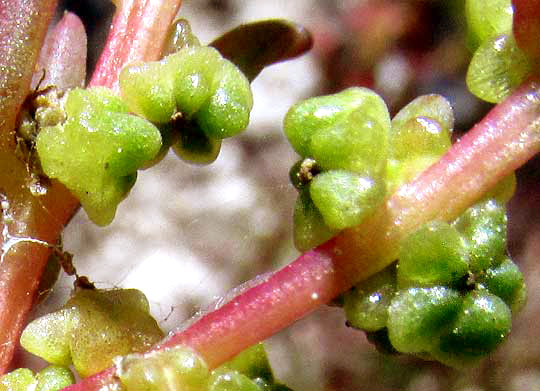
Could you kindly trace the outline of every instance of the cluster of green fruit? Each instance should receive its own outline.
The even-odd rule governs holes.
[[[453,222],[432,221],[403,240],[397,263],[354,288],[342,297],[349,325],[368,332],[369,338],[388,351],[411,353],[438,360],[452,366],[464,366],[475,362],[493,350],[510,333],[511,313],[519,310],[525,299],[525,286],[522,274],[506,253],[506,217],[504,203],[511,197],[516,182],[512,174],[486,196],[485,200],[474,206]],[[387,191],[392,192],[439,159],[451,145],[453,118],[451,107],[445,99],[436,95],[422,96],[409,103],[390,121],[386,106],[374,92],[360,88],[352,88],[333,95],[309,99],[294,106],[287,115],[285,122],[285,134],[302,159],[291,169],[291,180],[300,193],[295,210],[295,243],[299,250],[306,250],[328,239],[339,230],[358,224],[384,201]]]
[[[468,34],[469,46],[475,51],[467,73],[467,84],[472,93],[484,100],[493,103],[497,103],[503,100],[531,74],[538,59],[537,50],[531,50],[523,39],[520,41],[521,36],[516,37],[513,31],[513,25],[514,11],[511,0],[466,0],[466,14],[468,26]],[[537,36],[529,34],[526,39],[534,42],[532,46],[537,47]],[[531,11],[522,10],[526,13]]]
[[[64,100],[65,119],[40,128],[35,141],[37,151],[43,171],[48,177],[57,179],[67,186],[80,201],[91,220],[100,225],[108,225],[114,217],[118,203],[124,198],[134,184],[138,170],[157,163],[171,147],[183,159],[198,163],[209,163],[216,159],[220,149],[221,139],[238,134],[247,127],[253,102],[249,81],[235,65],[222,57],[216,49],[199,45],[188,29],[184,29],[183,39],[176,38],[169,48],[173,53],[156,62],[136,63],[124,68],[120,76],[121,98],[105,88],[76,89],[66,92]]]
[[[74,383],[75,378],[71,371],[65,367],[51,365],[35,374],[30,369],[22,368],[18,369],[0,377],[0,391],[56,391],[64,388]]]
[[[61,309],[38,318],[30,323],[23,332],[20,341],[23,348],[52,364],[65,367],[72,365],[81,376],[86,377],[110,367],[113,363],[113,358],[119,355],[146,351],[163,338],[164,334],[155,320],[149,313],[149,304],[144,294],[136,289],[117,289],[107,290],[78,288],[73,295]]]
[[[161,351],[157,351],[141,355],[132,355],[121,358],[117,362],[117,373],[126,391],[159,391],[172,390],[195,391],[292,391],[288,387],[275,381],[263,344],[257,344],[238,355],[230,361],[214,370],[210,371],[202,359],[192,351],[183,347],[176,347]]]
[[[391,120],[385,102],[373,91],[363,88],[350,88],[336,94],[308,99],[293,106],[285,118],[285,134],[301,159],[292,168],[290,173],[291,181],[300,192],[294,211],[294,239],[296,247],[301,251],[310,249],[334,236],[338,231],[358,224],[378,207],[386,195],[436,161],[451,146],[451,134],[453,126],[453,114],[449,103],[440,95],[427,95],[419,97],[407,105]]]
[[[189,391],[228,391],[232,390],[251,391],[291,391],[287,387],[275,381],[263,344],[255,345],[213,371],[209,370],[203,360],[187,348],[179,347],[143,354],[162,339],[164,335],[157,323],[149,313],[148,301],[142,292],[134,289],[120,289],[106,290],[78,288],[62,309],[32,321],[26,328],[21,337],[21,345],[30,352],[44,359],[52,365],[35,376],[29,369],[19,369],[0,378],[0,390],[21,391],[39,390],[44,391],[55,391],[74,383],[73,375],[67,367],[71,364],[80,376],[86,377],[116,365],[118,375],[127,391],[155,391],[175,389]]]
[[[357,286],[343,296],[343,303],[349,325],[367,332],[371,340],[388,351],[416,354],[427,359],[434,359],[454,367],[464,367],[474,364],[491,352],[503,341],[510,331],[512,314],[520,310],[525,301],[526,290],[523,276],[516,265],[506,254],[506,219],[505,208],[493,198],[473,206],[452,223],[433,221],[423,226],[406,238],[401,245],[398,262]]]

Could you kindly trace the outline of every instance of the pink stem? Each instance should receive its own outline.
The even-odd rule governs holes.
[[[99,60],[95,71],[88,86],[103,86],[118,90],[118,76],[121,70],[125,65],[135,61],[143,60],[148,61],[155,60],[159,58],[169,27],[177,13],[182,2],[181,0],[123,0],[114,18],[111,31],[108,37],[105,48]]]
[[[176,334],[157,348],[171,347],[180,344],[190,346],[204,358],[210,367],[216,367],[252,344],[266,338],[304,316],[361,280],[391,263],[396,257],[401,239],[422,224],[436,218],[449,220],[455,218],[466,208],[478,200],[500,180],[540,151],[540,85],[536,79],[527,82],[510,97],[496,107],[478,124],[449,150],[445,156],[410,183],[403,186],[393,194],[378,212],[359,226],[342,232],[330,241],[305,254],[261,283],[239,295],[220,308],[204,316],[188,328]],[[65,389],[73,391],[97,391],[105,384],[116,381],[112,368]]]

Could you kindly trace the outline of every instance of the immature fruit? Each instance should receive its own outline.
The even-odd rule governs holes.
[[[43,170],[50,178],[57,178],[78,198],[90,218],[98,225],[108,225],[114,217],[117,206],[125,197],[135,182],[138,169],[158,154],[162,142],[159,130],[149,122],[131,114],[123,101],[104,88],[93,88],[88,90],[74,89],[68,93],[66,104],[67,119],[65,123],[41,129],[36,141],[36,147]]]
[[[480,280],[490,292],[499,297],[515,312],[519,311],[525,303],[526,297],[526,288],[523,274],[522,273],[514,262],[506,256],[501,263],[486,270],[485,274],[481,280]]]
[[[390,127],[390,118],[384,101],[371,90],[365,88],[353,87],[336,94],[307,99],[293,106],[288,112],[284,121],[285,133],[289,141],[298,154],[303,157],[312,157],[311,140],[315,133],[325,128],[331,127],[338,121],[343,120],[355,111],[359,111],[354,118],[365,114],[377,122],[386,132]],[[386,155],[386,147],[378,153]],[[387,145],[387,135],[383,143]]]
[[[511,311],[502,299],[486,291],[477,290],[470,293],[464,298],[462,307],[451,327],[451,331],[441,337],[439,349],[433,352],[434,357],[446,361],[454,362],[462,359],[466,361],[480,358],[491,352],[503,341],[510,331],[511,325]]]
[[[201,358],[193,352],[187,348],[180,346],[164,350],[151,352],[143,355],[139,354],[133,354],[120,358],[116,364],[118,377],[127,391],[166,391],[170,390],[199,391],[206,390],[209,373],[207,366]]]
[[[299,195],[295,203],[293,221],[294,219],[294,243],[296,248],[300,251],[306,251],[328,240],[335,235],[338,231],[327,226],[321,214],[311,199],[308,191],[302,191]]]
[[[387,267],[382,271],[374,275],[356,286],[344,295],[344,308],[349,326],[368,331],[376,331],[387,326],[388,313],[388,309],[396,291],[396,274],[395,267]]]
[[[469,268],[467,249],[458,231],[447,223],[440,221],[432,221],[408,236],[402,243],[399,255],[399,262],[397,271],[398,287],[420,286],[450,285],[455,283],[467,274]]]
[[[21,337],[21,345],[27,350],[52,363],[65,366],[73,364],[81,376],[85,377],[110,367],[115,356],[146,350],[163,338],[163,333],[156,322],[149,313],[149,306],[145,296],[139,291],[132,289],[101,290],[89,289],[79,289],[67,303],[64,308],[35,320],[26,327]]]
[[[505,256],[506,246],[506,230],[507,220],[505,208],[494,200],[489,200],[479,203],[468,209],[457,219],[452,224],[460,233],[467,243],[468,249],[470,268],[471,272],[477,272],[482,271],[488,268],[492,265],[496,265]]]
[[[425,169],[437,161],[451,146],[451,137],[454,121],[452,109],[449,102],[442,96],[434,94],[419,96],[401,109],[392,120],[390,135],[389,157],[386,170],[387,184],[389,192],[395,191],[400,185],[413,179]]]
[[[437,343],[440,335],[448,325],[456,316],[461,306],[462,299],[457,291],[441,286],[427,288],[411,288],[397,292],[388,309],[388,321],[387,325],[389,338],[395,348],[401,352],[410,353],[430,352]]]
[[[362,176],[350,171],[340,170],[332,170],[321,173],[314,178],[310,185],[309,191],[314,204],[320,212],[326,224],[332,229],[339,230],[359,224],[364,218],[373,212],[383,199],[385,194],[385,188],[383,183],[366,176]]]

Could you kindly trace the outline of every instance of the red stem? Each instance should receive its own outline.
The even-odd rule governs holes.
[[[143,60],[148,61],[155,60],[159,58],[168,30],[181,5],[182,0],[123,0],[114,18],[111,31],[108,37],[106,45],[90,82],[88,86],[103,86],[118,90],[118,76],[121,70],[125,65],[135,61]]]
[[[0,190],[4,207],[0,216],[0,254],[0,374],[5,371],[10,361],[26,316],[30,308],[44,266],[47,259],[48,249],[38,244],[26,241],[16,243],[7,241],[12,235],[54,242],[58,236],[50,237],[48,229],[42,229],[44,225],[50,225],[53,231],[57,226],[57,221],[48,214],[54,209],[57,201],[48,195],[37,201],[30,193],[26,185],[28,174],[25,164],[14,156],[15,146],[14,131],[17,114],[29,90],[35,63],[48,26],[56,8],[56,0],[1,0],[0,5],[0,71],[0,166],[2,170],[0,177]],[[61,191],[58,198],[64,199]]]
[[[451,148],[449,152],[437,163],[393,194],[379,211],[360,226],[344,231],[332,240],[305,254],[261,283],[239,295],[217,310],[204,316],[187,329],[176,334],[157,348],[169,347],[180,344],[190,346],[200,354],[212,369],[254,343],[263,340],[327,302],[356,282],[383,268],[396,258],[400,240],[423,223],[436,218],[448,220],[456,217],[466,208],[478,200],[500,180],[540,151],[540,85],[536,79],[527,82],[510,97],[496,107],[478,124]],[[65,389],[72,391],[98,391],[103,385],[116,381],[112,368]]]

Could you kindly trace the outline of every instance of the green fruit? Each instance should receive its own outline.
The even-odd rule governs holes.
[[[513,36],[504,34],[486,40],[478,49],[475,53],[468,68],[466,79],[467,85],[470,91],[479,98],[488,102],[497,103],[501,101],[512,93],[514,89],[520,85],[531,72],[531,65],[526,55],[518,47]]]
[[[154,158],[160,150],[162,141],[159,130],[149,122],[133,115],[128,114],[128,108],[120,99],[104,88],[94,88],[89,90],[75,89],[68,93],[66,104],[67,120],[64,124],[43,128],[37,136],[36,147],[43,170],[48,177],[58,179],[78,198],[90,218],[98,225],[108,225],[114,217],[117,206],[125,197],[133,185],[136,177],[136,171],[146,163]]]
[[[164,62],[159,62],[141,62],[135,63],[123,68],[119,76],[119,82],[123,98],[129,107],[131,111],[155,123],[163,124],[170,122],[171,118],[176,111],[176,103],[172,95],[173,89],[173,78],[166,66]]]
[[[394,348],[401,352],[410,353],[430,352],[437,343],[440,335],[454,319],[460,309],[462,300],[458,292],[448,288],[439,286],[428,288],[412,288],[398,291],[394,297],[388,309],[388,320],[387,325],[389,338]]]
[[[519,311],[525,303],[526,297],[526,288],[523,274],[521,272],[518,267],[510,258],[506,257],[498,266],[492,267],[487,270],[484,277],[481,281],[491,293],[499,297],[515,312]]]
[[[456,229],[445,222],[439,221],[433,221],[426,224],[403,240],[400,248],[397,275],[399,287],[420,286],[451,285],[455,283],[467,274],[469,267],[467,249],[460,235]]]
[[[207,386],[209,373],[208,368],[202,359],[189,349],[181,346],[176,347],[164,350],[151,352],[143,355],[139,354],[134,354],[124,357],[117,361],[117,373],[120,380],[126,391],[167,391],[171,390],[194,391],[199,391],[206,390]]]
[[[349,171],[339,170],[332,170],[321,173],[314,178],[310,185],[309,191],[314,204],[320,212],[326,224],[332,229],[339,230],[359,224],[363,219],[369,215],[378,207],[385,197],[385,187],[383,182],[369,177],[359,175]]]
[[[469,41],[471,48],[475,49],[485,41],[500,34],[510,32],[512,28],[512,22],[513,12],[511,0],[467,0],[465,9],[468,27]]]
[[[57,366],[49,366],[39,372],[36,376],[37,384],[36,391],[57,391],[69,386],[70,385],[75,383],[75,378],[72,372],[68,368]]]
[[[190,119],[210,98],[216,92],[215,81],[220,68],[225,65],[225,60],[221,56],[217,50],[209,47],[190,47],[181,50],[165,59],[170,73],[174,75],[173,79],[174,81],[173,96],[176,102],[178,109],[186,119]]]
[[[21,343],[25,349],[54,364],[65,366],[73,364],[81,376],[85,377],[103,370],[112,365],[114,357],[134,352],[145,351],[164,337],[156,321],[149,315],[149,305],[145,296],[139,291],[132,289],[100,290],[94,289],[79,289],[61,310],[46,315],[31,322],[25,329],[21,337]]]
[[[322,129],[332,127],[336,122],[345,119],[352,111],[360,111],[356,118],[363,114],[376,121],[386,133],[390,128],[390,117],[384,101],[372,91],[365,88],[353,87],[332,95],[311,98],[295,104],[288,112],[284,121],[284,130],[289,141],[298,154],[304,157],[312,157],[311,139],[314,134]],[[386,150],[377,152],[386,154]]]
[[[388,267],[354,287],[344,294],[344,309],[349,326],[368,331],[375,331],[386,327],[388,315],[388,308],[394,295],[396,288],[396,272],[395,267]]]
[[[294,209],[294,245],[299,251],[303,252],[315,247],[325,242],[334,236],[338,231],[327,226],[321,214],[311,199],[309,194],[309,190],[300,193],[296,201]]]
[[[78,312],[73,309],[68,308],[47,314],[29,323],[23,331],[20,340],[21,346],[26,350],[42,358],[48,362],[54,364],[61,366],[68,366],[72,363],[69,338],[72,329],[76,327],[79,321]]]
[[[0,391],[27,391],[31,389],[36,383],[33,372],[31,370],[24,368],[19,368],[0,377]]]
[[[452,224],[461,234],[468,246],[470,271],[475,272],[482,271],[497,263],[505,255],[506,245],[506,230],[507,220],[505,207],[494,200],[487,200],[469,208],[457,219]]]
[[[339,169],[352,171],[364,175],[383,176],[386,164],[388,144],[388,129],[383,127],[378,120],[366,114],[364,109],[360,108],[351,112],[346,116],[337,120],[330,126],[314,132],[311,137],[310,146],[311,156],[323,170]]]
[[[244,375],[251,379],[261,379],[268,383],[272,383],[274,380],[271,367],[263,343],[258,343],[238,354],[232,359],[219,367],[220,370],[225,371],[235,371]]]
[[[222,64],[213,76],[212,90],[213,92],[210,98],[201,107],[195,116],[197,122],[209,137],[217,139],[227,138],[236,135],[245,129],[249,122],[250,114],[253,104],[253,99],[249,82],[243,74],[237,67],[227,60],[223,60]]]
[[[493,351],[506,337],[510,331],[511,325],[511,311],[502,299],[484,290],[474,290],[464,298],[462,307],[453,323],[449,333],[441,336],[440,346],[437,351],[432,352],[437,359],[442,358],[444,363],[454,358],[458,361],[461,357],[466,360],[480,358]]]

